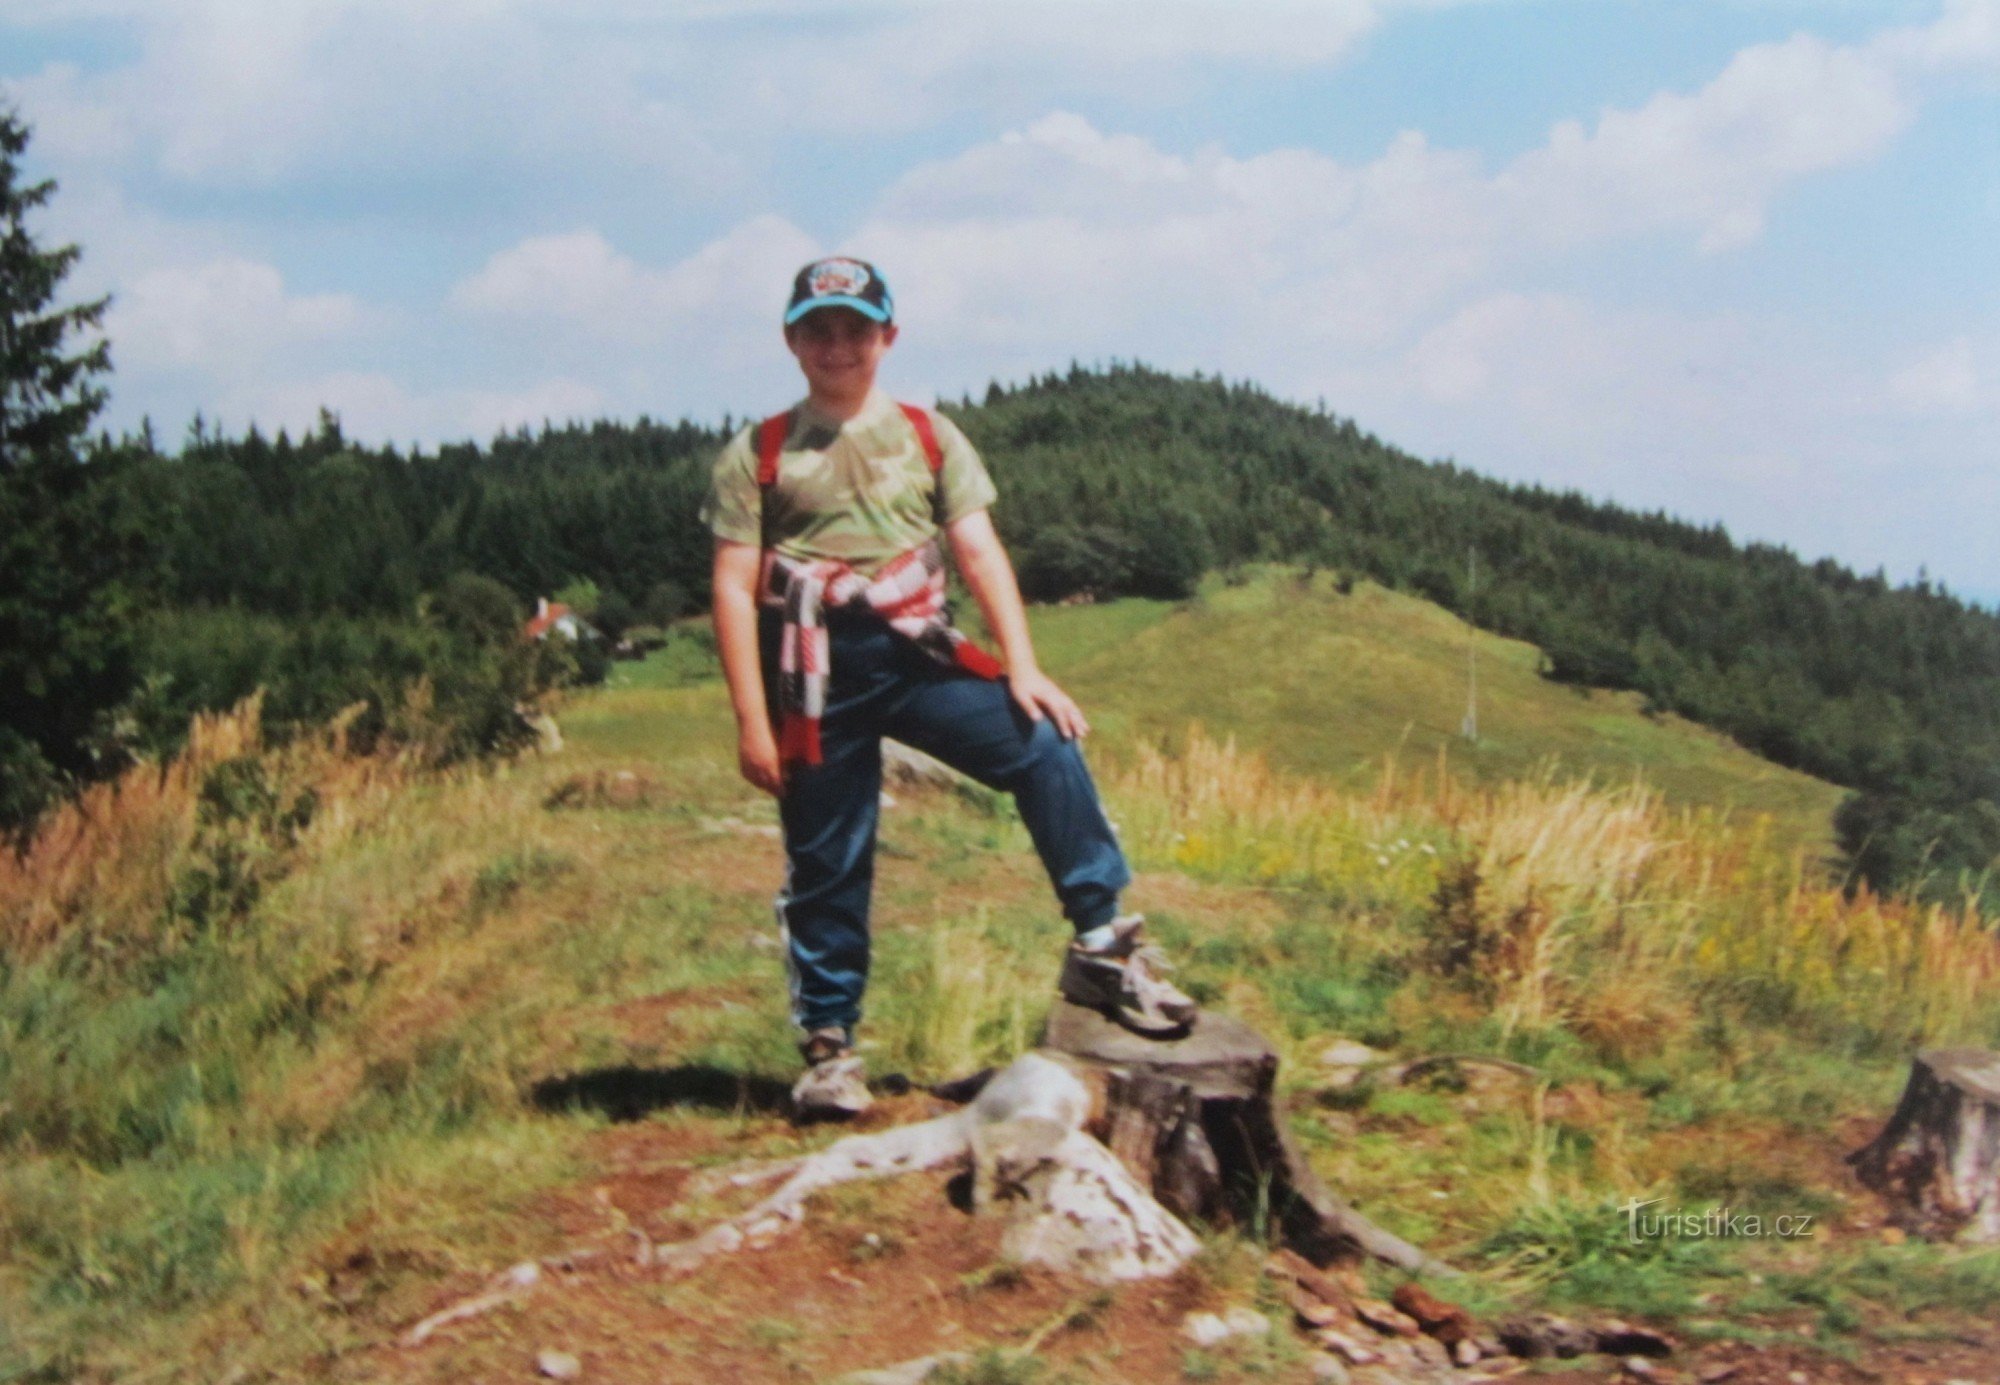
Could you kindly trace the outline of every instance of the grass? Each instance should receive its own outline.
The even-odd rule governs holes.
[[[1530,1302],[1683,1313],[1727,1334],[1791,1316],[1838,1342],[1872,1314],[1991,1313],[2000,1303],[1993,1258],[1838,1237],[1789,1247],[1709,1240],[1623,1245],[1618,1207],[1632,1197],[1840,1216],[1852,1207],[1836,1134],[1889,1109],[1914,1043],[2000,1044],[2000,956],[1984,919],[1831,889],[1810,863],[1830,795],[1670,722],[1536,683],[1521,651],[1491,649],[1489,745],[1439,761],[1419,682],[1461,678],[1464,631],[1434,610],[1361,586],[1351,597],[1271,576],[1177,608],[1139,601],[1035,613],[1044,655],[1092,710],[1099,779],[1143,879],[1135,892],[1195,993],[1272,1035],[1300,1134],[1321,1172],[1374,1218],[1478,1272],[1463,1292],[1484,1311]],[[666,650],[562,711],[563,754],[445,775],[349,752],[338,729],[282,749],[264,746],[254,705],[201,723],[180,760],[93,790],[18,858],[0,857],[0,1379],[213,1380],[232,1368],[294,1375],[412,1320],[445,1276],[476,1275],[547,1247],[523,1207],[582,1176],[606,1111],[589,1079],[661,1073],[691,1092],[651,1118],[717,1134],[731,1150],[781,1154],[795,1144],[746,1094],[789,1081],[793,1065],[770,899],[780,868],[771,808],[736,778],[728,706],[697,638]],[[952,1077],[1016,1054],[1038,1031],[1064,930],[1006,804],[918,791],[885,815],[866,1041],[876,1069]],[[1320,1094],[1316,1055],[1336,1035],[1399,1053],[1484,1052],[1533,1065],[1533,1080],[1445,1071],[1423,1084]],[[1208,1272],[1221,1290],[1259,1293],[1254,1244],[1222,1236]],[[1254,1354],[1214,1352],[1186,1364],[1239,1379],[1274,1367]],[[797,1374],[803,1342],[754,1342]],[[1301,717],[1312,680],[1347,700]]]
[[[1206,726],[1267,758],[1275,768],[1352,791],[1370,788],[1387,751],[1403,766],[1435,766],[1442,755],[1451,775],[1467,784],[1493,785],[1556,774],[1609,787],[1641,778],[1673,805],[1769,819],[1780,846],[1818,856],[1831,846],[1830,816],[1843,794],[1835,787],[1763,761],[1717,734],[1672,715],[1647,716],[1637,695],[1575,690],[1542,680],[1535,647],[1474,629],[1430,603],[1363,582],[1343,597],[1327,573],[1307,584],[1286,570],[1262,570],[1235,586],[1210,578],[1197,601],[1176,605],[1130,601],[1037,613],[1037,640],[1044,663],[1079,699],[1111,740],[1178,748],[1190,725]],[[1477,651],[1480,740],[1470,745],[1458,735],[1467,704],[1467,649]]]

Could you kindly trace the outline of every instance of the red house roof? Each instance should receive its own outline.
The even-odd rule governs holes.
[[[552,629],[561,618],[571,614],[571,609],[566,603],[552,602],[543,599],[538,602],[538,612],[524,627],[524,637],[530,639],[541,639]]]

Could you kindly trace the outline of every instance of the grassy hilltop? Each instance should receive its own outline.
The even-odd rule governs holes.
[[[1475,629],[1430,602],[1363,582],[1341,596],[1331,575],[1272,569],[1233,584],[1212,579],[1202,601],[1179,606],[1146,601],[1054,608],[1037,614],[1043,658],[1094,714],[1113,741],[1171,742],[1197,724],[1259,753],[1275,767],[1357,789],[1373,784],[1390,752],[1404,769],[1447,766],[1473,782],[1494,783],[1552,772],[1618,786],[1639,777],[1676,805],[1738,810],[1745,818],[1766,815],[1779,842],[1814,852],[1829,851],[1840,789],[1757,757],[1724,736],[1670,714],[1646,715],[1640,695],[1564,686],[1541,676],[1542,653],[1530,645]],[[1468,699],[1468,645],[1475,651],[1479,740],[1469,744],[1460,733]]]
[[[996,1231],[943,1210],[935,1180],[859,1186],[828,1198],[791,1240],[680,1283],[616,1270],[634,1227],[659,1242],[694,1233],[748,1196],[698,1183],[699,1170],[817,1147],[830,1133],[792,1131],[779,1104],[794,1069],[769,900],[780,870],[772,808],[735,777],[727,698],[691,634],[562,709],[563,753],[441,773],[349,751],[338,731],[266,749],[252,709],[203,721],[180,760],[91,791],[0,876],[0,1380],[438,1382],[529,1378],[536,1349],[574,1351],[592,1381],[811,1381],[940,1349],[1041,1344],[1041,1380],[1309,1379],[1293,1338],[1196,1353],[1174,1334],[1188,1308],[1248,1301],[1285,1320],[1251,1239],[1223,1234],[1180,1280],[1100,1294],[988,1270]],[[1914,1043],[2000,1044],[2000,949],[1980,918],[1831,889],[1814,863],[1833,793],[1631,701],[1541,685],[1526,647],[1480,636],[1482,746],[1448,749],[1463,703],[1464,627],[1412,598],[1269,571],[1186,604],[1123,602],[1034,612],[1047,660],[1091,711],[1099,777],[1142,876],[1135,892],[1198,995],[1272,1035],[1295,1128],[1321,1173],[1380,1222],[1472,1273],[1437,1289],[1484,1313],[1535,1303],[1657,1317],[1704,1360],[1763,1352],[1758,1367],[1828,1380],[1912,1351],[1935,1375],[1969,1375],[2000,1297],[1996,1257],[1897,1242],[1839,1161],[1889,1110]],[[884,820],[869,1040],[873,1069],[927,1080],[966,1072],[1030,1044],[1048,1004],[1063,932],[1017,821],[991,795],[901,790]],[[400,1352],[394,1333],[514,1260],[582,1244],[607,1250],[563,1287]],[[1532,1065],[1537,1076],[1323,1092],[1316,1055],[1338,1036],[1404,1056],[1484,1052]],[[1790,1241],[1628,1241],[1619,1207],[1632,1198],[1814,1216],[1814,1234]],[[916,1119],[924,1097],[888,1100],[883,1120]],[[986,1380],[1037,1379],[1030,1365],[992,1362]]]

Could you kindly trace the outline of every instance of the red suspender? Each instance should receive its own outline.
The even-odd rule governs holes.
[[[758,429],[757,444],[759,464],[757,479],[760,489],[769,489],[777,480],[780,455],[790,430],[791,412],[787,411],[767,417]]]
[[[943,462],[943,453],[929,414],[918,406],[907,404],[898,404],[900,409],[912,425],[919,439],[934,475],[941,473]]]

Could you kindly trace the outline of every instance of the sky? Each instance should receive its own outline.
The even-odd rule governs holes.
[[[1907,582],[1921,574],[1991,608],[2000,595],[2000,0],[945,0],[0,0],[0,93],[35,129],[28,170],[60,183],[36,234],[84,248],[68,296],[112,295],[110,426],[178,439],[197,412],[226,428],[303,429],[329,407],[351,437],[425,447],[548,420],[763,416],[801,391],[777,325],[793,272],[825,252],[872,259],[892,285],[903,330],[882,378],[897,397],[928,403],[1081,363],[1128,361],[1255,382],[1281,398],[1325,405],[1414,454],[1684,518]]]

